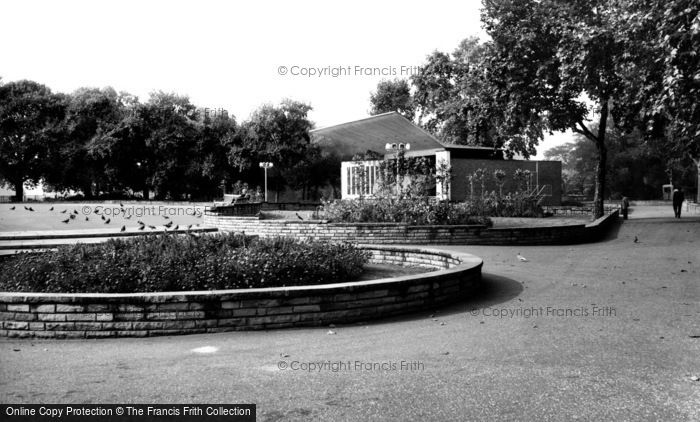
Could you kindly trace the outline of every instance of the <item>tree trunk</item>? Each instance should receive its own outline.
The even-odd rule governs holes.
[[[597,145],[599,157],[596,169],[595,194],[594,199],[594,218],[601,218],[604,214],[604,200],[605,184],[606,172],[607,152],[607,148],[604,143],[599,142]]]
[[[24,185],[23,187],[24,181],[22,180],[18,180],[20,181],[15,181],[14,185],[15,187],[15,202],[22,202],[24,199]]]
[[[149,200],[150,192],[150,191],[148,187],[144,187],[143,190],[143,200]]]
[[[696,190],[697,188],[696,195],[696,203],[700,204],[700,157],[699,155],[697,159],[693,158],[692,159],[694,162],[696,166],[697,174],[697,179]]]
[[[605,185],[607,158],[607,148],[605,144],[605,138],[607,126],[607,121],[609,109],[609,101],[606,97],[601,100],[601,113],[599,122],[598,133],[595,140],[599,155],[596,171],[596,177],[594,203],[594,218],[599,218],[604,216],[604,203]]]

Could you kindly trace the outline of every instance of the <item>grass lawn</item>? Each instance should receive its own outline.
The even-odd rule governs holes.
[[[69,230],[117,228],[124,226],[128,228],[139,228],[138,220],[162,230],[164,225],[172,220],[173,226],[178,225],[183,226],[201,224],[204,207],[197,205],[169,205],[144,203],[140,204],[126,203],[122,209],[119,204],[91,203],[48,203],[0,204],[0,232],[22,231]],[[69,219],[70,214],[76,215],[73,219]],[[34,211],[29,211],[24,208],[31,207]],[[95,214],[95,210],[99,210],[99,214]],[[68,223],[62,223],[67,219]]]

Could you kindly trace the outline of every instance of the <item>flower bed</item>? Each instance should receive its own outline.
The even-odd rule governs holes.
[[[409,199],[399,200],[382,198],[369,200],[339,200],[328,202],[323,205],[323,217],[331,222],[354,223],[404,223],[412,225],[472,225],[476,224],[491,227],[492,223],[489,218],[475,214],[470,203],[453,203],[436,201],[428,199]]]
[[[101,244],[82,244],[60,247],[57,251],[35,254],[19,254],[0,263],[0,291],[69,293],[78,292],[120,293],[255,288],[259,287],[307,285],[345,282],[355,279],[361,272],[368,258],[366,253],[350,245],[279,238],[256,239],[238,234],[229,233],[209,236],[179,236],[165,235],[147,236],[127,240],[113,239]]]

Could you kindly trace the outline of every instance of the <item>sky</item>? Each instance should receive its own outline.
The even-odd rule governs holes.
[[[144,102],[150,93],[158,90],[186,95],[198,107],[225,111],[241,121],[263,103],[278,104],[284,97],[305,102],[313,107],[310,117],[318,128],[368,117],[370,94],[381,79],[408,78],[433,50],[452,52],[461,40],[470,36],[486,37],[480,22],[480,1],[367,1],[339,2],[315,0],[195,1],[61,1],[13,0],[4,3],[0,10],[4,18],[0,30],[3,47],[0,57],[0,76],[5,82],[23,79],[35,80],[59,92],[72,92],[80,87],[111,87],[137,95]],[[544,150],[571,139],[570,133],[545,137],[536,158],[541,158]]]

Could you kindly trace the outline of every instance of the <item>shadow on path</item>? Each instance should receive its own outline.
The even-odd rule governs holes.
[[[397,316],[393,316],[374,320],[361,322],[361,324],[366,325],[406,321],[425,319],[429,315],[439,313],[440,316],[444,316],[463,313],[469,310],[491,307],[498,304],[510,301],[520,295],[524,289],[522,283],[506,277],[488,273],[482,273],[482,288],[474,295],[451,304],[417,311]]]

